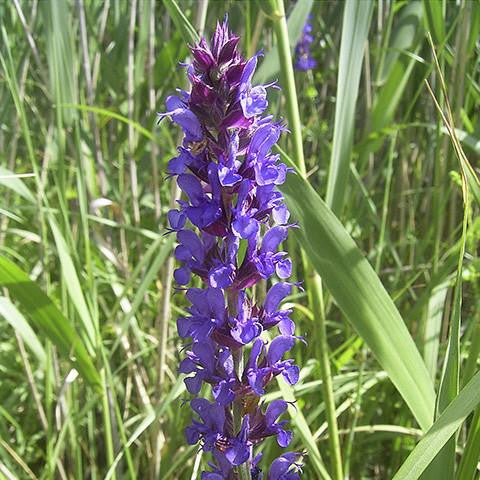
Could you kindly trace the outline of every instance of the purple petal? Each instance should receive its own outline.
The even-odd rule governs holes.
[[[282,319],[278,325],[278,328],[281,334],[287,336],[293,336],[295,332],[295,324],[290,318],[286,317]]]
[[[290,214],[286,205],[282,204],[272,210],[272,215],[274,220],[276,224],[281,225],[285,225],[288,221]]]
[[[207,301],[211,311],[213,314],[214,318],[219,320],[223,319],[225,311],[225,301],[224,297],[223,292],[220,288],[208,288],[206,291],[206,295]]]
[[[178,175],[183,174],[192,160],[192,156],[186,150],[182,150],[178,156],[173,158],[168,162],[168,166],[167,168],[169,173]]]
[[[247,374],[247,378],[250,386],[257,396],[262,396],[265,392],[263,385],[263,380],[265,376],[272,369],[262,369],[257,371],[253,370],[249,370]]]
[[[242,180],[242,176],[236,173],[233,169],[226,166],[220,166],[218,170],[218,175],[220,182],[222,186],[232,186]]]
[[[224,350],[219,354],[218,358],[218,362],[219,364],[223,370],[227,375],[233,375],[234,371],[234,365],[232,353],[228,350]]]
[[[201,476],[201,480],[224,480],[225,478],[224,476],[218,473],[212,472],[202,472]]]
[[[299,367],[295,365],[294,365],[287,368],[282,371],[282,375],[285,379],[290,385],[293,385],[297,383],[299,378]]]
[[[263,54],[259,52],[248,60],[244,67],[240,82],[239,91],[242,92],[246,90],[250,87],[252,78],[255,72],[257,64],[257,57]]]
[[[258,359],[263,352],[264,350],[264,345],[263,340],[259,339],[257,339],[254,343],[251,349],[248,363],[247,368],[250,369],[256,369],[257,365]]]
[[[182,174],[178,176],[177,183],[182,190],[186,194],[193,205],[197,205],[202,202],[205,196],[203,189],[200,182],[194,175],[188,174]]]
[[[277,309],[280,303],[286,296],[290,295],[291,291],[291,284],[282,282],[279,282],[271,287],[266,295],[264,303],[264,308],[267,313],[274,313]]]
[[[238,216],[232,224],[232,229],[233,233],[243,239],[246,239],[254,236],[258,233],[259,229],[259,225],[257,220],[251,217],[245,215],[243,216]]]
[[[261,329],[257,322],[250,320],[245,323],[237,322],[235,326],[231,331],[231,336],[238,342],[245,345],[251,342],[254,338],[258,337],[261,333]]]
[[[171,112],[168,112],[174,122],[178,124],[183,130],[189,142],[190,141],[201,141],[203,138],[203,134],[200,123],[198,119],[193,112],[185,108],[180,108]]]
[[[292,269],[292,264],[290,259],[286,258],[277,262],[276,267],[276,272],[278,276],[282,279],[286,279],[290,277]]]
[[[177,320],[177,328],[179,335],[181,338],[185,338],[189,336],[190,330],[190,319],[185,317],[178,317]]]
[[[181,362],[178,369],[179,373],[183,373],[188,374],[196,371],[198,369],[197,368],[194,362],[189,358],[184,358]]]
[[[237,466],[242,464],[246,462],[250,455],[250,449],[246,444],[239,443],[226,450],[225,455],[227,459],[233,466]]]
[[[212,392],[213,396],[219,405],[226,406],[232,403],[235,399],[235,395],[231,387],[231,383],[223,380],[216,385],[212,388]]]
[[[289,452],[282,455],[273,461],[271,466],[269,472],[268,480],[296,480],[300,478],[297,473],[289,472],[290,467],[300,458],[300,454],[293,452]]]
[[[185,434],[187,441],[188,445],[194,445],[199,441],[200,437],[199,433],[197,429],[191,426],[190,426],[185,429]]]
[[[277,434],[277,442],[280,447],[286,448],[290,443],[292,439],[293,435],[291,431],[280,429],[278,433]]]
[[[281,130],[280,126],[275,124],[270,123],[266,123],[258,128],[255,132],[253,136],[249,147],[248,156],[250,158],[264,158],[273,145],[277,142],[280,136]]]
[[[279,336],[274,338],[270,344],[269,349],[267,355],[267,361],[269,365],[274,365],[282,359],[283,355],[293,347],[295,343],[295,337],[285,336]]]
[[[176,210],[170,210],[167,215],[168,219],[170,225],[173,230],[178,230],[182,229],[185,224],[186,220],[186,218],[183,212]]]
[[[197,356],[201,365],[206,369],[208,373],[212,374],[214,372],[215,364],[215,352],[213,348],[210,343],[204,342],[195,342],[192,348],[193,353]]]
[[[268,406],[265,413],[265,420],[268,426],[274,425],[276,421],[286,410],[288,405],[286,401],[282,400],[273,400]]]
[[[198,237],[193,231],[189,230],[182,230],[177,233],[177,239],[179,243],[185,246],[191,253],[193,257],[201,263],[203,263],[205,256],[204,246],[201,241]]]
[[[283,241],[285,241],[288,235],[288,228],[285,226],[276,226],[267,231],[263,239],[260,251],[260,253],[274,252]]]
[[[175,249],[174,254],[176,259],[180,261],[185,262],[189,261],[192,257],[190,250],[183,245],[178,245]]]
[[[174,277],[176,282],[180,285],[184,285],[188,284],[190,280],[190,276],[191,272],[189,268],[185,266],[179,268],[174,271]]]
[[[193,394],[194,395],[198,394],[201,388],[202,383],[202,379],[200,375],[196,374],[198,375],[196,375],[192,377],[188,377],[184,379],[184,382],[189,393]]]
[[[263,111],[268,107],[267,94],[266,89],[262,86],[256,86],[247,93],[242,95],[240,101],[245,118],[250,118],[263,113]]]
[[[211,270],[209,273],[209,282],[212,287],[219,288],[227,288],[232,284],[233,280],[233,275],[234,269],[233,265],[223,265]]]

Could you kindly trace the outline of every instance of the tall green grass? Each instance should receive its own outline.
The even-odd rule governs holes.
[[[166,122],[155,126],[155,111],[162,111],[164,98],[185,82],[178,66],[201,31],[209,35],[226,12],[250,54],[263,47],[265,56],[255,79],[261,83],[278,78],[282,90],[270,95],[270,112],[285,118],[291,133],[283,138],[278,152],[298,174],[291,174],[283,190],[294,219],[301,225],[287,245],[306,288],[287,299],[306,344],[293,352],[301,369],[301,381],[293,388],[281,382],[267,394],[272,398],[283,397],[296,403],[290,411],[295,432],[294,449],[306,451],[304,479],[478,479],[480,454],[479,313],[478,211],[480,198],[476,167],[480,154],[480,43],[480,6],[478,2],[417,1],[263,1],[117,0],[25,1],[1,2],[0,96],[0,479],[196,479],[209,458],[184,442],[183,430],[191,415],[183,403],[188,397],[181,376],[176,373],[182,344],[176,334],[175,319],[188,305],[172,288],[174,238],[165,236],[166,213],[179,193],[165,178],[166,163],[174,154],[180,132]],[[313,50],[319,68],[303,74],[291,70],[291,53],[310,12],[316,39]],[[266,462],[280,453],[273,442],[263,448]]]

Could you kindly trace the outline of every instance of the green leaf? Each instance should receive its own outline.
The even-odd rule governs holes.
[[[340,308],[371,350],[405,400],[421,427],[426,430],[432,423],[435,403],[435,394],[432,382],[422,359],[395,305],[371,266],[343,226],[307,181],[298,174],[289,176],[287,181],[281,189],[294,218],[301,227],[293,232],[299,237],[299,243],[305,250],[313,266],[320,275]]]
[[[414,56],[418,51],[423,40],[421,24],[422,18],[422,7],[421,2],[414,1],[406,4],[399,12],[397,26],[393,34],[393,38],[389,46],[389,53],[386,58],[379,82],[383,85],[375,99],[370,118],[370,126],[366,133],[366,137],[372,132],[378,132],[391,123],[397,108],[403,98],[403,94],[414,67],[420,58]],[[382,141],[377,141],[368,147],[373,151],[381,145]]]
[[[43,332],[80,373],[91,385],[96,387],[100,386],[100,377],[78,334],[74,330],[72,324],[67,320],[49,297],[30,279],[28,275],[7,258],[0,256],[0,285],[8,290],[12,298],[19,303],[28,315],[27,318],[35,328]]]
[[[67,244],[54,220],[50,218],[50,226],[53,234],[59,257],[61,268],[63,278],[69,295],[81,320],[84,332],[88,341],[89,352],[93,355],[95,343],[95,327],[84,297],[80,284],[76,270],[71,257],[69,253]]]
[[[303,0],[296,3],[287,21],[289,43],[293,54],[294,48],[301,36],[304,26],[313,4],[313,0]],[[277,46],[275,45],[270,51],[265,54],[265,58],[260,65],[254,77],[255,83],[265,83],[279,74],[280,63]]]
[[[467,417],[480,402],[480,372],[478,372],[460,392],[458,396],[453,400],[431,427],[422,439],[411,453],[393,478],[393,480],[415,480],[419,478],[422,473],[441,449],[455,433]]]
[[[42,345],[35,333],[23,316],[7,297],[0,297],[0,313],[5,319],[18,333],[34,355],[35,355],[42,365],[46,365],[46,355]]]
[[[423,38],[421,25],[423,14],[421,1],[413,1],[405,4],[400,11],[396,20],[396,26],[391,41],[388,46],[388,52],[381,73],[380,82],[393,81],[396,77],[398,80],[397,74],[394,70],[395,64],[401,63],[405,60],[409,61],[409,57],[404,53],[416,51],[418,44]]]
[[[436,44],[439,44],[443,42],[445,38],[445,27],[442,10],[444,3],[439,1],[426,0],[422,1],[425,18],[426,28],[431,32],[433,39]]]
[[[199,37],[195,29],[184,14],[183,12],[175,1],[176,0],[163,0],[164,5],[166,8],[175,25],[180,31],[186,43],[193,45],[199,41]]]
[[[448,279],[433,289],[427,305],[425,327],[423,356],[425,363],[433,381],[435,380],[437,371],[438,355],[442,322],[446,297],[450,283]]]
[[[77,87],[75,63],[75,50],[73,46],[73,37],[70,32],[65,26],[72,25],[72,16],[69,2],[58,2],[55,0],[46,0],[40,3],[40,9],[45,25],[44,35],[47,50],[46,55],[50,80],[50,87],[54,95],[57,109],[62,104],[72,104],[76,103],[77,97]],[[61,114],[69,125],[77,115],[75,111],[67,110]]]
[[[325,467],[319,450],[314,437],[304,416],[301,409],[295,407],[296,400],[293,388],[280,377],[278,377],[277,381],[284,400],[292,403],[289,406],[288,410],[293,422],[296,427],[300,437],[302,438],[303,444],[306,448],[308,452],[310,460],[321,479],[332,480]]]
[[[349,166],[353,145],[355,112],[363,61],[365,46],[368,34],[373,8],[373,1],[359,2],[355,0],[347,0],[344,9],[337,88],[333,144],[330,164],[326,197],[326,202],[336,214],[340,214],[344,203],[345,195],[349,174]]]
[[[35,198],[31,192],[26,186],[19,176],[4,167],[0,166],[0,185],[10,189],[31,203],[35,203]]]

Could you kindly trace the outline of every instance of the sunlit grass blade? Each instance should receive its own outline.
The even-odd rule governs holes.
[[[428,302],[426,313],[425,327],[423,347],[423,357],[433,382],[436,377],[441,328],[446,298],[450,282],[446,281],[433,289],[431,296]]]
[[[304,445],[307,450],[309,455],[309,459],[312,463],[320,479],[328,480],[332,480],[325,467],[319,450],[315,440],[306,420],[300,409],[295,407],[296,400],[294,392],[291,386],[279,378],[278,384],[284,399],[292,404],[289,408],[290,415],[296,427],[298,433],[302,440]]]
[[[386,371],[424,430],[432,424],[435,400],[433,385],[422,359],[398,311],[375,272],[339,221],[305,179],[298,175],[290,175],[282,190],[294,219],[299,222],[300,227],[295,233],[313,265],[322,278],[341,310],[366,342],[379,362]]]
[[[6,188],[10,189],[31,203],[35,203],[35,198],[34,196],[19,176],[2,166],[0,166],[0,185]]]
[[[69,6],[66,2],[57,3],[53,0],[47,0],[40,3],[44,21],[46,41],[48,68],[51,86],[58,109],[60,109],[62,104],[77,103],[77,84],[74,74],[75,70],[74,67],[75,55],[74,57],[73,39],[65,26],[71,24],[71,16]],[[57,111],[57,115],[61,115],[67,122],[71,122],[76,115],[76,111],[66,110],[61,112]]]
[[[0,297],[0,313],[11,326],[13,328],[17,331],[31,351],[37,358],[43,366],[45,366],[46,360],[46,356],[45,351],[42,345],[34,331],[30,326],[23,316],[9,299],[5,297]]]
[[[54,220],[50,219],[49,223],[54,237],[59,257],[60,264],[66,287],[72,302],[80,317],[85,334],[85,338],[88,342],[87,345],[91,354],[93,354],[96,343],[96,329],[82,290],[79,279],[66,242]]]
[[[431,33],[434,40],[436,44],[440,43],[444,40],[445,36],[445,24],[443,16],[443,12],[444,6],[442,2],[438,2],[427,0],[422,0],[422,3],[424,11],[424,20],[426,24],[427,28]]]
[[[199,37],[195,29],[184,14],[182,10],[179,6],[175,0],[163,0],[163,4],[164,4],[169,14],[176,26],[180,31],[184,39],[187,43],[192,45],[199,41]]]
[[[52,301],[26,274],[7,258],[0,256],[0,285],[8,290],[12,299],[20,303],[27,314],[27,319],[38,329],[43,332],[62,353],[67,361],[68,359],[92,386],[98,387],[100,383],[100,377],[83,343],[69,321],[65,318]]]
[[[378,80],[381,86],[373,104],[367,133],[378,132],[390,123],[403,97],[403,93],[411,76],[414,66],[421,59],[410,53],[416,54],[423,41],[422,34],[422,6],[420,1],[414,1],[404,5],[398,15],[398,22],[392,36],[385,62],[378,75]],[[374,141],[370,148],[375,149],[382,144]]]
[[[478,471],[478,465],[480,458],[480,407],[477,406],[469,428],[469,432],[462,457],[458,469],[456,479],[459,480],[470,479],[474,478],[475,472]]]
[[[143,300],[145,294],[148,288],[157,276],[158,272],[173,248],[175,242],[175,238],[171,234],[164,243],[158,245],[158,251],[154,259],[137,288],[131,308],[125,316],[121,324],[121,334],[114,344],[111,348],[111,352],[114,352],[120,341],[120,337],[128,327],[131,319],[132,319]]]
[[[455,433],[467,417],[480,402],[480,372],[478,372],[460,392],[439,417],[431,427],[406,460],[393,478],[393,480],[415,480],[419,478],[422,473],[441,449]]]
[[[349,176],[349,165],[351,158],[354,135],[354,121],[364,54],[373,8],[373,1],[359,2],[355,0],[346,0],[344,8],[337,89],[335,111],[335,121],[332,152],[330,162],[326,198],[326,202],[337,215],[341,214]]]

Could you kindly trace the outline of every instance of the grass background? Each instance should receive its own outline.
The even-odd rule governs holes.
[[[266,55],[255,79],[262,83],[279,77],[283,91],[270,93],[270,112],[286,118],[289,94],[276,48],[275,21],[264,1],[178,1],[179,11],[171,1],[16,0],[0,2],[0,193],[0,478],[77,479],[131,478],[146,479],[195,479],[208,459],[184,441],[183,430],[190,418],[182,379],[176,372],[182,345],[175,332],[175,319],[188,304],[172,287],[173,238],[164,236],[166,214],[178,193],[164,173],[180,139],[180,131],[166,121],[155,126],[155,113],[164,109],[163,99],[185,83],[184,70],[177,65],[189,55],[185,40],[192,32],[185,20],[209,35],[228,11],[232,29],[241,35],[244,53],[250,55],[263,47]],[[450,121],[474,170],[479,158],[480,3],[476,1],[314,1],[285,2],[292,46],[298,37],[306,15],[311,12],[315,41],[311,51],[318,62],[316,70],[295,74],[301,125],[281,141],[281,150],[298,161],[294,135],[302,136],[306,176],[291,180],[284,191],[303,232],[287,242],[299,278],[308,286],[288,299],[300,334],[309,342],[293,351],[301,370],[301,381],[289,392],[284,385],[272,386],[268,398],[295,398],[293,448],[306,451],[304,478],[336,478],[333,460],[338,453],[329,438],[336,437],[345,476],[352,479],[391,479],[433,421],[455,399],[453,419],[469,416],[424,475],[428,478],[477,479],[480,442],[479,386],[456,396],[477,372],[480,349],[478,238],[478,185],[441,118],[424,81],[428,81],[442,111],[447,112],[447,93],[451,107]],[[331,408],[325,402],[325,378],[331,379],[338,435],[332,428]],[[272,440],[264,448],[265,465],[280,452]],[[344,253],[352,249],[350,235],[358,247],[357,263]],[[435,65],[427,31],[431,34],[439,65]],[[320,198],[325,198],[342,224],[327,210]],[[458,426],[449,416],[444,422],[456,431]],[[411,468],[404,478],[421,478]],[[332,371],[325,377],[323,356]],[[313,265],[325,283],[319,285]],[[361,251],[372,267],[366,268]]]

